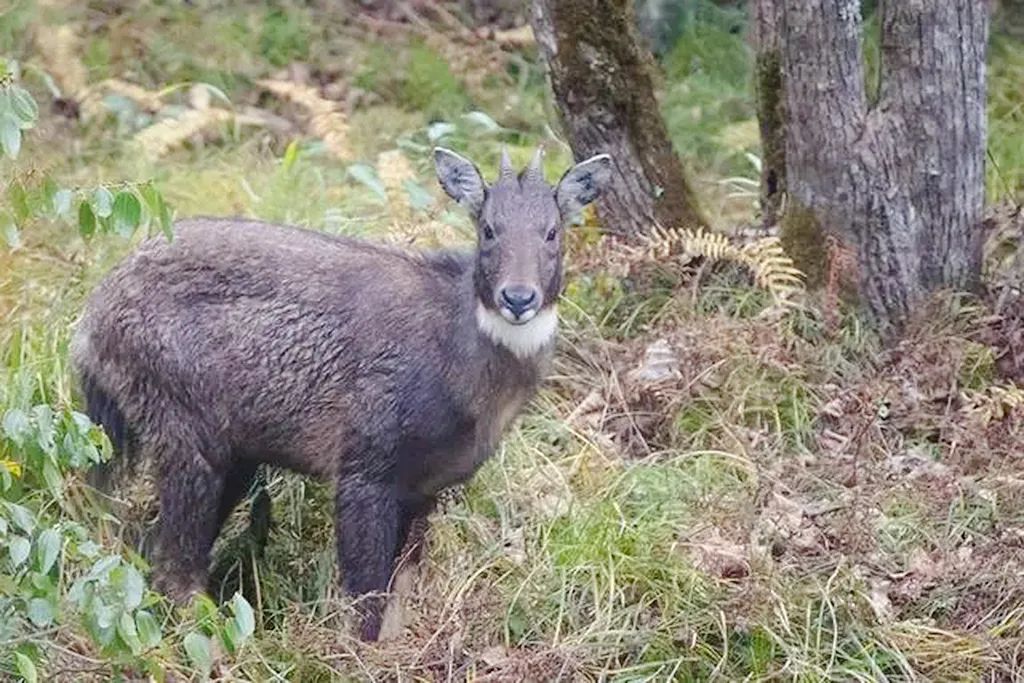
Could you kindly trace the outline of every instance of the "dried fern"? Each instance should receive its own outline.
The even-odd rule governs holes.
[[[202,110],[191,109],[176,117],[164,118],[136,134],[134,140],[148,157],[155,159],[161,157],[174,148],[179,146],[193,137],[223,124],[232,118],[231,112],[220,109],[211,108]]]
[[[1007,385],[995,385],[987,387],[984,391],[963,391],[963,411],[970,415],[979,419],[986,424],[994,420],[1002,420],[1012,412],[1024,409],[1024,390],[1013,384]]]
[[[337,158],[344,161],[349,160],[354,156],[350,145],[349,125],[343,113],[337,111],[335,103],[322,97],[315,88],[288,81],[276,80],[261,80],[258,84],[277,96],[302,106],[310,115],[309,130],[314,135],[322,139],[329,152]]]
[[[65,97],[76,97],[85,91],[87,84],[87,70],[79,58],[80,48],[78,33],[73,25],[64,24],[59,26],[40,28],[35,32],[34,41],[37,49],[44,62],[47,72],[53,76]]]
[[[777,237],[766,237],[739,245],[724,235],[703,230],[655,228],[645,239],[644,248],[647,257],[653,260],[664,261],[680,256],[688,261],[699,256],[710,262],[730,262],[741,266],[750,272],[756,285],[768,292],[782,304],[792,304],[794,295],[802,289],[804,276],[785,253]]]

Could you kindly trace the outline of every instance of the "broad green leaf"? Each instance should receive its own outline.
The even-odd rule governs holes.
[[[112,215],[114,198],[110,191],[106,188],[101,186],[94,190],[92,198],[92,207],[96,216],[100,218],[106,218]]]
[[[92,613],[99,628],[105,630],[111,628],[114,624],[117,613],[115,606],[107,605],[97,600],[92,606],[93,608]]]
[[[53,208],[55,213],[62,218],[70,216],[72,204],[73,195],[71,191],[66,189],[60,189],[55,192],[53,196]]]
[[[38,593],[38,597],[56,596],[56,586],[49,575],[37,572],[33,572],[30,577],[31,585]]]
[[[378,176],[376,171],[373,167],[366,164],[354,164],[348,168],[348,172],[351,177],[369,189],[381,199],[386,201],[387,197],[385,188]]]
[[[10,114],[4,114],[0,116],[0,146],[8,157],[13,159],[17,157],[20,151],[22,134],[18,121]]]
[[[112,217],[115,232],[123,237],[130,237],[141,222],[141,205],[138,199],[131,191],[121,191],[116,195],[112,208]]]
[[[226,622],[220,630],[219,635],[226,651],[231,654],[237,653],[239,647],[244,639],[241,635],[237,624],[234,620]]]
[[[54,620],[56,616],[52,603],[50,601],[40,598],[34,598],[29,601],[27,608],[27,616],[34,625],[41,628],[50,625]]]
[[[201,673],[204,677],[208,675],[212,668],[213,664],[213,656],[210,639],[205,636],[196,632],[192,632],[185,636],[183,642],[184,648],[190,660],[193,664]]]
[[[157,189],[150,183],[148,183],[141,188],[140,193],[151,216],[157,220],[161,230],[169,242],[173,240],[173,233],[171,216],[170,211],[163,197]]]
[[[250,637],[254,633],[255,627],[255,622],[253,610],[249,603],[240,593],[236,593],[232,601],[232,608],[234,615],[234,620],[238,628],[241,637],[240,644]]]
[[[485,113],[480,111],[474,111],[468,113],[463,116],[465,120],[470,122],[487,132],[493,132],[501,130],[501,127],[495,120]]]
[[[161,630],[159,624],[154,616],[150,613],[144,610],[137,613],[135,618],[138,637],[144,649],[151,649],[159,645],[162,638]]]
[[[27,683],[37,683],[38,679],[38,673],[34,663],[28,656],[20,652],[16,652],[15,657],[16,665],[18,672]]]
[[[42,194],[43,202],[50,205],[52,207],[54,204],[54,199],[56,194],[60,188],[59,188],[54,180],[49,176],[45,176],[42,183]]]
[[[15,568],[20,567],[28,557],[31,549],[31,545],[27,538],[19,536],[15,536],[9,543],[8,553],[12,563]]]
[[[78,551],[83,557],[88,558],[95,557],[98,553],[100,548],[98,544],[91,540],[86,540],[78,545]]]
[[[95,233],[96,225],[96,219],[92,208],[88,202],[84,201],[79,205],[78,220],[79,232],[83,238],[87,238],[91,236]]]
[[[5,505],[8,511],[10,517],[16,526],[25,532],[31,534],[35,527],[35,520],[33,514],[26,508],[20,505],[14,503],[6,502]]]
[[[11,111],[23,126],[30,126],[34,124],[38,116],[38,106],[30,94],[24,89],[19,86],[12,86],[10,94]]]
[[[64,480],[57,467],[52,461],[46,461],[43,465],[43,478],[47,485],[48,489],[53,496],[58,499],[63,499]]]
[[[421,211],[431,207],[435,201],[433,195],[419,184],[412,180],[407,180],[403,182],[403,186],[406,191],[410,205],[414,210]]]
[[[55,451],[55,435],[56,435],[53,410],[47,404],[39,404],[32,408],[32,413],[36,426],[38,445],[48,454],[53,454]]]
[[[143,648],[135,622],[130,613],[126,611],[122,613],[118,621],[117,630],[120,637],[129,648],[133,654],[139,654]]]
[[[120,588],[122,592],[123,600],[123,604],[126,609],[133,610],[141,604],[145,591],[145,582],[142,576],[134,566],[127,564],[120,568],[123,572],[120,582]]]
[[[36,542],[36,550],[39,563],[39,571],[44,574],[47,574],[53,566],[59,555],[62,543],[62,539],[60,534],[55,528],[48,528],[41,533]]]
[[[429,125],[427,129],[427,135],[430,142],[435,143],[439,141],[443,138],[455,132],[457,128],[454,124],[447,122],[436,122]]]
[[[137,189],[148,211],[154,213],[158,210],[159,202],[161,198],[160,194],[152,182],[147,182]]]
[[[31,423],[28,414],[21,410],[15,408],[7,411],[4,415],[2,422],[2,426],[5,436],[19,446],[22,446],[31,432]]]
[[[117,555],[109,555],[97,561],[86,575],[85,580],[89,581],[106,577],[112,569],[118,566],[121,562],[121,557]]]

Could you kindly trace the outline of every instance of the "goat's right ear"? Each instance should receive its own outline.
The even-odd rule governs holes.
[[[442,187],[448,195],[475,216],[479,213],[484,200],[485,184],[479,170],[473,162],[445,148],[437,147],[433,153],[436,171],[439,180]]]

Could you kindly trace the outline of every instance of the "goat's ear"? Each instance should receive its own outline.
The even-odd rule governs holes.
[[[484,181],[478,168],[469,160],[445,148],[437,147],[434,151],[434,160],[437,175],[441,185],[447,194],[470,212],[474,216],[478,214],[483,204],[485,189]]]
[[[581,162],[567,171],[559,182],[555,191],[556,201],[563,219],[568,220],[582,208],[597,199],[609,185],[612,177],[612,158],[606,154],[599,154]]]

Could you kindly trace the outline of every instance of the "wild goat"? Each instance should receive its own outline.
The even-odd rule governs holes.
[[[332,480],[336,486],[336,538],[344,590],[361,598],[361,637],[377,639],[386,591],[396,558],[414,527],[421,527],[441,489],[468,479],[494,450],[503,431],[538,387],[553,348],[557,324],[556,301],[562,285],[563,231],[570,217],[600,194],[611,178],[611,158],[601,154],[573,166],[553,189],[543,178],[540,154],[518,175],[503,152],[498,180],[488,187],[473,162],[440,147],[433,154],[442,189],[469,212],[477,229],[477,249],[414,253],[347,238],[249,220],[198,218],[178,223],[174,240],[150,239],[107,277],[90,299],[72,347],[90,417],[103,425],[123,459],[153,458],[160,509],[155,558],[157,586],[178,602],[206,588],[209,553],[223,522],[246,492],[260,464],[279,466]]]

